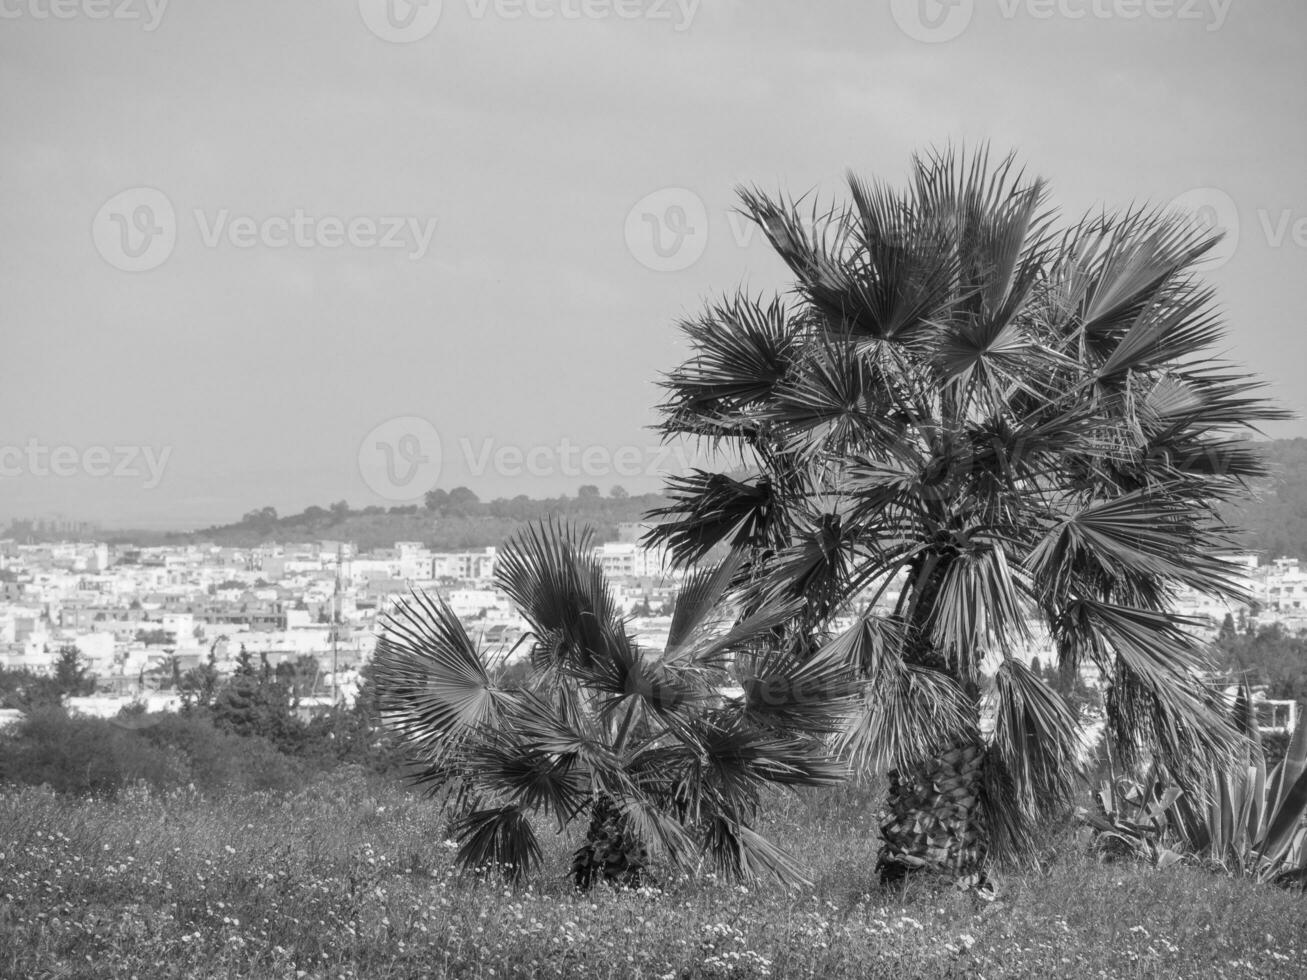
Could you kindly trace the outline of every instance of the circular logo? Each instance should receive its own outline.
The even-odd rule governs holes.
[[[942,43],[955,39],[965,31],[971,22],[974,12],[974,0],[891,0],[891,13],[900,30],[910,38],[925,43]]]
[[[1173,199],[1168,207],[1193,225],[1196,234],[1207,235],[1215,233],[1223,235],[1220,241],[1210,249],[1196,267],[1203,271],[1212,271],[1226,265],[1238,249],[1240,234],[1240,215],[1236,201],[1227,193],[1217,188],[1201,187],[1189,190]]]
[[[109,264],[122,271],[143,272],[157,268],[169,258],[176,244],[177,222],[173,205],[166,195],[154,188],[136,187],[117,194],[100,208],[93,221],[92,234],[96,249]]]
[[[442,0],[358,0],[359,11],[364,22],[371,32],[384,41],[401,44],[419,41],[431,34],[437,25],[442,11]]]
[[[442,457],[439,433],[429,420],[418,417],[399,417],[387,421],[374,428],[361,443],[358,454],[359,471],[366,485],[382,498],[395,501],[407,501],[419,498],[435,487],[440,474]]]
[[[684,270],[694,264],[704,253],[708,238],[708,218],[705,204],[697,194],[685,188],[666,188],[647,195],[633,206],[626,217],[624,233],[627,247],[636,260],[651,270],[665,272]]]

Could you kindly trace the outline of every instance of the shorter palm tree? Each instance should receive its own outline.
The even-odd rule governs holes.
[[[446,791],[454,809],[459,864],[468,869],[494,866],[518,878],[538,864],[541,854],[533,815],[554,819],[560,832],[582,817],[589,818],[587,837],[575,853],[572,871],[577,885],[640,883],[655,856],[688,870],[706,856],[716,871],[739,880],[806,881],[795,860],[760,834],[755,826],[767,784],[794,786],[834,784],[846,777],[845,767],[828,753],[826,736],[840,727],[852,690],[846,667],[834,657],[799,661],[774,654],[773,632],[795,614],[792,606],[742,613],[725,598],[739,571],[735,561],[689,574],[678,593],[665,650],[643,649],[624,619],[595,556],[591,535],[556,523],[529,526],[504,547],[495,573],[498,586],[514,601],[531,626],[528,677],[514,687],[497,680],[507,653],[480,650],[444,600],[418,591],[398,602],[384,618],[372,671],[382,717],[402,739],[416,763],[411,778],[433,793]]]

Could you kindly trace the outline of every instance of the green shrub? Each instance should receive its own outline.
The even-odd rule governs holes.
[[[191,785],[204,792],[288,791],[302,787],[308,766],[281,753],[269,740],[255,736],[239,736],[217,729],[205,715],[163,713],[151,715],[129,714],[111,720],[70,716],[58,708],[32,711],[19,725],[0,736],[0,783],[47,785],[61,794],[112,796],[138,781],[163,790]]]
[[[141,780],[161,789],[184,786],[191,780],[190,770],[183,755],[174,748],[151,743],[105,719],[70,716],[59,709],[36,709],[0,738],[0,782],[33,785],[46,784],[59,793],[112,796],[125,787]]]
[[[242,736],[218,729],[204,713],[179,714],[161,713],[149,717],[139,729],[139,736],[153,745],[179,753],[188,763],[192,782],[201,791],[228,790],[245,791],[294,789],[302,784],[304,767],[281,752],[267,739],[257,736]]]

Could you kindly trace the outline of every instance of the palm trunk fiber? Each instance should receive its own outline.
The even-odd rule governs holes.
[[[889,772],[890,786],[881,826],[882,845],[876,865],[883,883],[902,880],[909,872],[928,869],[959,877],[977,872],[986,855],[986,841],[979,803],[984,754],[981,745],[973,743],[952,747],[935,758],[923,760],[913,767]]]
[[[587,891],[600,882],[619,887],[638,887],[647,879],[648,849],[631,831],[629,823],[610,797],[600,794],[592,805],[590,826],[585,841],[574,853],[572,868],[573,879],[577,888]]]

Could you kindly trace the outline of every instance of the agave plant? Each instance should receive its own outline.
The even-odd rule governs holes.
[[[1150,774],[1142,780],[1125,777],[1104,779],[1095,801],[1097,810],[1078,809],[1077,818],[1095,831],[1095,848],[1106,857],[1134,857],[1163,869],[1181,861],[1184,855],[1174,809],[1183,792],[1174,786],[1165,786]]]
[[[1059,231],[1042,181],[1029,179],[1013,163],[948,151],[917,158],[906,191],[849,177],[849,201],[803,211],[790,199],[745,189],[741,203],[796,278],[792,298],[727,298],[684,326],[692,355],[665,380],[664,437],[703,441],[722,461],[721,472],[697,470],[670,483],[672,502],[649,538],[689,566],[718,547],[742,556],[746,607],[801,603],[777,636],[777,648],[796,659],[836,656],[861,670],[865,692],[845,745],[860,764],[891,771],[880,862],[885,873],[924,865],[963,873],[989,858],[1027,855],[1035,822],[1072,806],[1079,746],[1076,720],[1053,691],[1021,662],[1035,622],[1048,629],[1064,677],[1094,667],[1107,684],[1108,737],[1126,764],[1157,762],[1168,779],[1196,794],[1239,744],[1220,703],[1200,682],[1204,652],[1171,602],[1180,586],[1239,602],[1246,599],[1222,555],[1234,549],[1219,510],[1263,470],[1247,434],[1258,422],[1285,416],[1258,396],[1255,382],[1211,357],[1222,334],[1212,295],[1194,270],[1218,238],[1183,216],[1142,209],[1089,216]],[[836,616],[852,617],[852,626],[833,640],[826,634]]]
[[[1251,694],[1246,684],[1240,685],[1234,708],[1236,723],[1249,741],[1239,760],[1227,769],[1213,772],[1211,792],[1206,799],[1179,802],[1180,826],[1189,846],[1197,853],[1232,872],[1283,883],[1307,883],[1307,715],[1298,722],[1284,759],[1268,773]]]
[[[373,677],[383,718],[404,741],[416,764],[412,778],[432,792],[447,791],[454,806],[459,862],[466,868],[496,867],[518,877],[529,872],[541,858],[536,818],[552,818],[560,832],[579,819],[588,819],[587,833],[573,860],[573,876],[581,888],[601,881],[629,885],[643,881],[651,860],[660,857],[679,868],[694,868],[705,856],[717,872],[740,879],[805,880],[800,866],[756,829],[765,787],[833,784],[848,775],[822,738],[837,727],[851,690],[845,668],[833,656],[799,662],[776,656],[769,635],[794,612],[790,606],[741,616],[737,604],[725,598],[739,563],[704,568],[687,577],[678,592],[665,649],[647,648],[630,632],[593,553],[591,534],[555,524],[533,525],[506,544],[496,565],[496,581],[531,625],[527,682],[513,688],[496,681],[504,654],[480,649],[440,597],[415,591],[386,614],[374,659]]]

